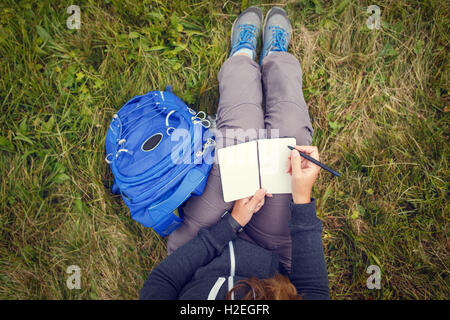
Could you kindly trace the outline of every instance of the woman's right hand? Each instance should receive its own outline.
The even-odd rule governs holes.
[[[310,203],[312,187],[316,179],[321,168],[308,160],[300,156],[299,152],[297,150],[299,150],[315,159],[319,161],[319,157],[318,148],[315,146],[296,146],[296,150],[291,151],[286,171],[291,174],[292,194],[294,204],[303,204]]]

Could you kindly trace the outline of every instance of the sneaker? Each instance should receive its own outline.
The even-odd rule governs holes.
[[[231,32],[231,46],[230,57],[239,51],[245,52],[250,55],[254,59],[256,56],[256,49],[259,35],[263,18],[263,14],[261,9],[257,7],[249,7],[237,17],[233,24]]]
[[[291,31],[292,33],[292,27],[287,14],[285,10],[279,7],[274,7],[269,10],[266,16],[263,27],[263,47],[262,52],[260,58],[260,66],[264,58],[271,52],[286,52],[290,41]]]

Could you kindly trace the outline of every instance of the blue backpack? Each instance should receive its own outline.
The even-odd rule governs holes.
[[[113,116],[106,137],[106,160],[109,164],[114,176],[114,183],[111,188],[113,193],[121,194],[123,200],[128,207],[132,218],[147,227],[151,227],[162,236],[166,236],[179,227],[184,218],[180,206],[192,195],[201,195],[206,185],[207,177],[212,166],[215,142],[213,133],[208,129],[209,123],[204,112],[196,112],[188,107],[184,102],[171,92],[171,87],[167,86],[166,91],[151,91],[144,95],[132,98]]]

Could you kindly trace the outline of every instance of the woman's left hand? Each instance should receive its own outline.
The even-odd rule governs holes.
[[[239,224],[243,227],[250,221],[254,213],[260,210],[263,205],[265,200],[265,196],[272,197],[272,194],[266,194],[266,190],[262,188],[257,191],[254,196],[241,199],[235,201],[231,215]]]

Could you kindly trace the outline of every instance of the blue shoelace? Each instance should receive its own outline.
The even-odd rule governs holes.
[[[258,30],[255,25],[251,24],[242,24],[237,27],[240,29],[238,42],[234,45],[231,51],[233,53],[239,49],[243,48],[247,48],[252,50],[256,49],[255,45],[253,41],[256,37]]]
[[[285,29],[277,26],[270,26],[268,29],[272,31],[272,40],[269,46],[269,50],[267,51],[283,51],[283,52],[287,51],[288,42],[287,38],[288,34]]]

